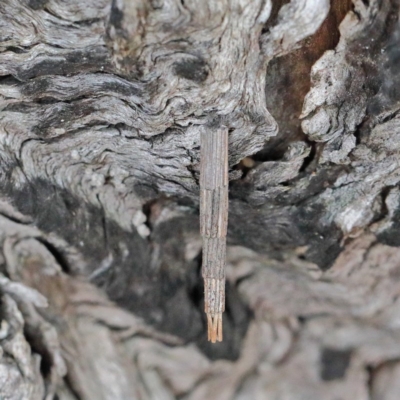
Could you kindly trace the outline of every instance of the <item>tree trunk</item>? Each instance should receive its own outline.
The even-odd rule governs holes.
[[[400,0],[179,0],[1,0],[0,11],[0,399],[116,400],[161,399],[398,400],[400,391],[400,39]],[[208,343],[201,273],[201,239],[199,221],[200,132],[223,127],[229,131],[229,220],[227,236],[226,299],[223,342],[215,344]]]

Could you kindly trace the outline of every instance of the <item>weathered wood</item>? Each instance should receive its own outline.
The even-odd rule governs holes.
[[[239,399],[398,399],[400,368],[399,232],[400,228],[400,143],[399,0],[134,0],[1,0],[0,11],[0,399],[33,400]],[[229,131],[229,226],[219,218],[228,201],[224,187],[226,173],[208,170],[200,175],[200,133],[214,134],[224,127]],[[217,314],[223,309],[223,280],[226,275],[223,341],[212,345],[204,335],[208,322],[203,306]],[[218,340],[218,317],[210,321],[210,336]],[[205,275],[213,273],[203,286],[200,269],[202,246]],[[199,230],[199,205],[204,219]],[[205,191],[199,204],[200,185]],[[210,295],[204,306],[204,290]]]

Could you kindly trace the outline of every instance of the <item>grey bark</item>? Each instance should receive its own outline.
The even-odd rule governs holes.
[[[400,248],[400,29],[398,0],[278,0],[151,0],[1,0],[0,11],[0,399],[26,399],[93,400],[170,399],[390,400],[399,398],[400,356]],[[200,132],[210,126],[229,129],[229,222],[227,234],[226,307],[223,343],[208,344],[200,268],[202,244],[199,223]]]

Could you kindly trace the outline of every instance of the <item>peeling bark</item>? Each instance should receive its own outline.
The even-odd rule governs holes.
[[[399,328],[400,136],[400,4],[398,0],[252,0],[211,1],[146,0],[2,0],[0,7],[0,399],[118,400],[143,399],[358,399],[389,400],[398,398],[400,332]],[[226,127],[229,137],[229,222],[227,231],[226,310],[224,314],[224,341],[212,346],[207,341],[201,273],[202,245],[199,222],[200,134],[206,126]]]

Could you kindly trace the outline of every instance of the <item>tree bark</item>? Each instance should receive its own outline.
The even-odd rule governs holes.
[[[400,0],[85,0],[1,0],[0,11],[0,399],[95,400],[169,399],[397,400],[400,392],[400,189]],[[199,223],[200,133],[225,128],[229,136],[229,218],[227,234],[226,305],[223,321],[224,341],[214,344],[208,343],[201,274],[202,246]]]

